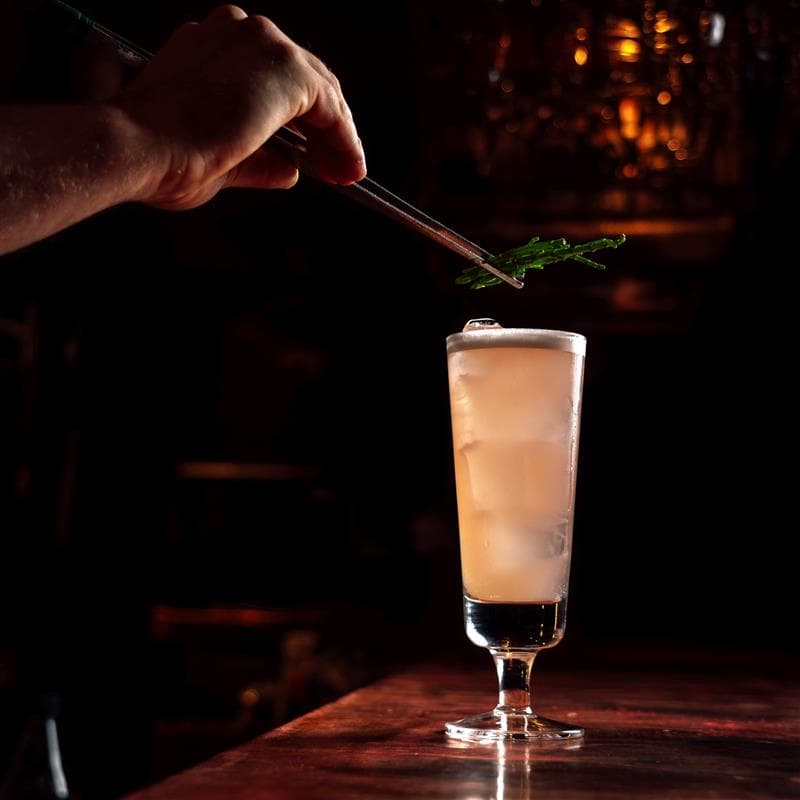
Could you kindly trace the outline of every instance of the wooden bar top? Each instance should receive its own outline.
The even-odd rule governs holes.
[[[632,671],[626,661],[567,672],[552,669],[545,654],[534,667],[534,705],[542,715],[583,725],[587,733],[581,744],[467,744],[446,739],[442,722],[491,708],[496,701],[494,672],[489,658],[457,667],[421,666],[370,685],[265,735],[129,797],[133,800],[328,800],[372,798],[452,798],[458,800],[617,800],[621,798],[743,799],[800,798],[800,701],[797,662],[785,659],[757,661],[740,670],[723,658],[715,671],[648,667]]]

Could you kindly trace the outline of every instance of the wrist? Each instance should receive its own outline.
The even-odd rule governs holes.
[[[120,197],[118,202],[137,201],[146,201],[157,193],[171,167],[169,155],[157,136],[140,124],[122,106],[110,101],[99,105],[97,111],[102,133],[102,138],[107,160],[112,170],[121,176],[119,184]]]

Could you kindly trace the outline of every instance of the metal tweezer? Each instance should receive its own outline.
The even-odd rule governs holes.
[[[369,177],[349,185],[336,187],[341,192],[437,242],[445,247],[477,264],[501,280],[516,288],[523,288],[524,284],[517,279],[499,270],[488,262],[490,253],[423,212]],[[285,126],[273,134],[269,141],[294,162],[303,174],[314,174],[307,157],[306,138],[295,131]]]
[[[342,193],[402,224],[428,237],[454,252],[471,261],[501,280],[518,289],[523,288],[522,282],[498,269],[487,261],[492,257],[490,253],[415,207],[367,176],[360,181],[346,186],[337,187]],[[113,48],[119,58],[128,66],[141,68],[153,57],[151,53],[107,28],[61,0],[49,0],[51,6],[61,10],[73,23],[78,22],[83,32],[95,40]],[[301,134],[284,126],[267,141],[294,162],[302,173],[317,177],[308,159],[306,138]]]

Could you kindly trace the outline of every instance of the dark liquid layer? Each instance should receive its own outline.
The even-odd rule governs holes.
[[[566,600],[548,603],[501,603],[476,601],[465,595],[464,600],[465,625],[468,637],[474,644],[483,647],[510,649],[524,649],[543,648],[555,645],[562,638],[566,620]]]

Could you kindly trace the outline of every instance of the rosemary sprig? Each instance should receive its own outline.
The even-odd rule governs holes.
[[[526,244],[487,259],[489,263],[511,276],[521,279],[529,269],[542,269],[548,264],[571,260],[602,270],[606,267],[585,255],[607,248],[616,248],[625,242],[626,238],[624,234],[614,238],[602,238],[573,246],[563,238],[543,241],[538,237],[534,237]],[[456,279],[456,283],[469,285],[473,289],[479,289],[502,283],[499,279],[476,264],[465,268],[460,276]]]

